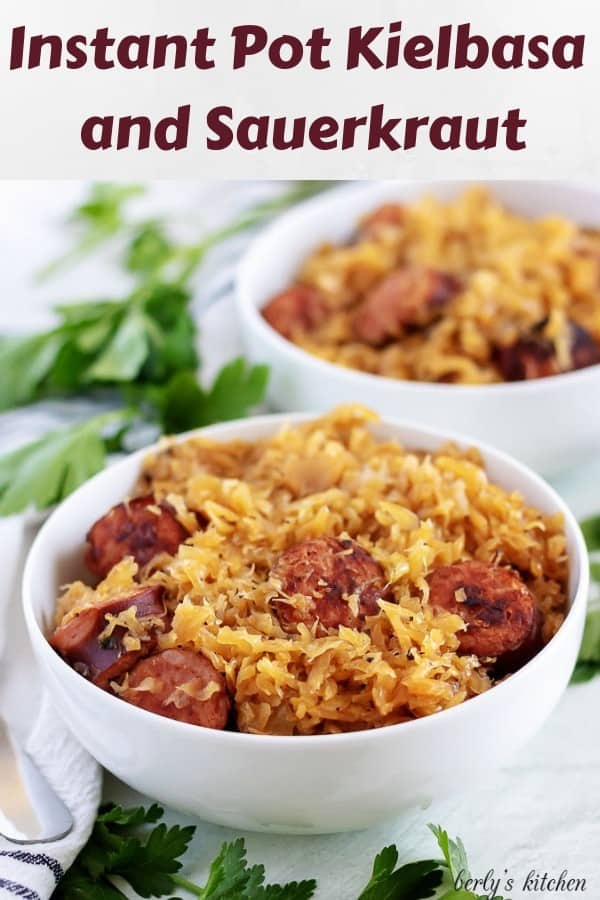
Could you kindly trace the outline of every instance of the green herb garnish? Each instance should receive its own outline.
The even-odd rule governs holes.
[[[157,805],[127,809],[110,804],[101,807],[89,840],[52,895],[55,900],[123,900],[125,885],[144,898],[165,896],[178,889],[202,900],[310,900],[318,886],[314,879],[266,885],[264,865],[248,865],[244,839],[224,843],[210,866],[206,883],[200,886],[181,874],[183,856],[195,832],[195,827],[168,826],[160,821],[164,811]],[[470,877],[465,849],[460,839],[452,840],[441,827],[430,825],[443,855],[443,860],[430,859],[398,865],[399,854],[396,845],[386,846],[375,858],[370,879],[356,900],[426,900],[435,896],[442,900],[486,900],[479,895],[454,885]],[[322,896],[335,896],[335,891]]]
[[[591,608],[587,614],[583,638],[576,666],[572,678],[572,683],[582,683],[590,680],[600,673],[600,608]]]
[[[51,431],[42,437],[0,458],[0,515],[5,516],[17,513],[32,504],[41,509],[57,502],[103,468],[105,464],[108,445],[116,427],[127,423],[129,415],[127,409],[114,413],[102,414],[84,423]]]
[[[446,871],[444,882],[448,889],[440,896],[438,900],[488,900],[485,896],[479,895],[461,886],[468,883],[471,878],[467,856],[463,841],[458,837],[452,840],[447,832],[439,826],[431,824],[428,826],[434,835],[443,854]],[[504,899],[495,894],[496,900]]]
[[[122,879],[142,898],[170,896],[178,887],[203,900],[310,900],[317,885],[313,880],[283,884],[265,884],[265,871],[262,865],[248,866],[244,841],[240,839],[223,845],[218,855],[211,865],[207,882],[203,887],[179,875],[182,864],[180,857],[185,853],[196,830],[194,826],[168,826],[163,823],[157,824],[164,812],[158,805],[127,809],[110,804],[101,808],[89,840],[54,892],[54,900],[122,900],[128,896],[120,888],[118,879]]]
[[[597,600],[593,598],[587,613],[583,637],[576,666],[571,679],[572,683],[582,683],[590,680],[600,673],[600,607]],[[598,558],[600,550],[600,516],[594,516],[583,520],[580,524],[590,556],[590,574],[593,587],[600,584],[600,562]]]
[[[422,900],[433,896],[442,880],[442,873],[439,862],[432,860],[408,863],[396,868],[398,860],[398,852],[396,846],[392,845],[385,848],[376,856],[373,866],[371,878],[366,886],[359,896],[358,900],[394,900],[398,898],[405,900]]]
[[[191,280],[210,249],[226,239],[258,225],[294,203],[324,188],[324,182],[300,182],[285,192],[241,212],[235,219],[189,243],[174,240],[168,220],[132,217],[130,204],[144,192],[139,185],[96,184],[68,221],[76,239],[72,250],[41,273],[47,277],[61,267],[73,264],[108,241],[120,242],[120,263],[135,284],[125,297],[61,305],[56,308],[57,324],[47,332],[19,337],[0,337],[0,412],[51,398],[98,397],[115,408],[114,417],[120,427],[107,434],[105,419],[95,417],[90,422],[58,429],[0,459],[0,515],[19,512],[32,505],[41,509],[58,502],[105,465],[106,453],[126,449],[129,430],[133,424],[145,423],[154,427],[155,433],[174,433],[248,415],[263,399],[268,376],[268,367],[236,359],[224,366],[208,389],[198,379],[197,328],[190,309],[192,297]]]

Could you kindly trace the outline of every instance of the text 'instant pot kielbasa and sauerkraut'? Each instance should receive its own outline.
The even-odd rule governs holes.
[[[378,438],[369,426],[377,416],[354,405],[258,441],[221,443],[201,437],[166,444],[146,460],[133,497],[112,509],[89,530],[85,560],[97,586],[78,581],[68,586],[59,601],[52,645],[81,675],[132,704],[182,722],[263,734],[318,734],[370,728],[405,721],[446,709],[486,690],[528,661],[559,628],[566,609],[567,555],[561,516],[546,516],[488,480],[477,451],[460,452],[453,444],[431,453],[403,449],[395,440]]]
[[[324,360],[382,376],[416,381],[479,384],[546,377],[600,363],[600,232],[582,228],[556,215],[534,221],[506,210],[483,189],[472,189],[448,204],[428,197],[412,204],[385,204],[362,219],[353,238],[345,245],[325,245],[316,249],[299,270],[296,283],[269,300],[261,312],[268,323],[284,337]]]

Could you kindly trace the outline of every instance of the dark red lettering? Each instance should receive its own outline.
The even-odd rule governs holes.
[[[401,118],[391,118],[384,121],[383,116],[384,110],[384,106],[382,104],[371,107],[371,118],[369,130],[369,136],[368,149],[376,149],[383,143],[391,150],[397,150],[401,148],[401,145],[393,135],[393,131],[401,121]]]
[[[212,69],[215,65],[214,59],[209,58],[208,52],[215,44],[215,39],[210,36],[210,32],[208,28],[197,29],[196,36],[190,45],[195,49],[195,65],[198,69],[203,70]]]
[[[261,52],[266,47],[267,43],[268,35],[266,30],[259,26],[246,25],[233,27],[231,34],[234,39],[233,68],[236,69],[243,68],[246,63],[246,59],[250,56]]]
[[[335,149],[337,144],[337,136],[339,129],[338,121],[333,117],[329,116],[321,116],[316,118],[309,127],[309,141],[316,149],[323,150]]]
[[[458,26],[456,34],[456,40],[455,69],[466,68],[477,69],[483,67],[487,61],[489,53],[488,42],[483,36],[475,34],[471,35],[470,30],[470,23],[464,23]],[[471,54],[471,50],[474,50],[474,55]]]
[[[473,150],[494,148],[497,144],[499,121],[498,117],[491,117],[486,120],[484,137],[479,137],[479,129],[480,121],[479,117],[471,117],[466,120],[465,137],[465,145],[467,149]]]
[[[434,49],[433,41],[427,36],[421,35],[410,38],[406,43],[404,49],[404,58],[407,64],[413,68],[418,69],[428,68],[432,66],[432,59],[424,57],[430,57]]]
[[[583,57],[585,41],[585,36],[581,34],[573,36],[565,35],[558,38],[553,47],[552,54],[553,61],[557,67],[562,69],[579,68],[583,65]],[[570,49],[570,53],[566,52]]]
[[[521,113],[520,108],[514,108],[508,111],[506,119],[501,123],[506,132],[506,145],[508,150],[520,150],[525,149],[527,145],[525,140],[519,137],[519,130],[527,125],[527,120],[521,117]]]
[[[157,123],[154,134],[156,146],[162,151],[186,149],[188,143],[190,116],[190,105],[179,106],[176,116],[163,118]]]
[[[10,69],[12,70],[21,68],[23,65],[23,57],[26,31],[24,26],[13,28],[11,35]]]
[[[460,142],[462,122],[462,116],[439,116],[432,121],[430,129],[430,141],[433,147],[439,150],[445,150],[449,149],[454,150],[460,148]]]
[[[383,31],[383,27],[375,27],[363,30],[362,26],[356,26],[349,29],[347,56],[346,69],[351,70],[358,67],[363,59],[372,69],[381,68],[384,64],[370,46]]]
[[[120,150],[132,147],[132,137],[133,129],[138,128],[138,133],[137,150],[147,149],[150,145],[152,131],[151,120],[146,116],[123,116],[118,121],[116,150]]]
[[[167,52],[169,48],[173,48],[173,53],[172,68],[177,69],[185,67],[187,59],[187,39],[181,35],[174,35],[170,36],[165,34],[156,36],[154,51],[153,68],[164,68],[167,64]],[[193,47],[194,43],[192,40],[191,44]]]
[[[81,131],[81,139],[84,146],[90,150],[105,150],[110,148],[112,144],[112,132],[114,121],[114,116],[94,116],[87,119],[83,124]]]

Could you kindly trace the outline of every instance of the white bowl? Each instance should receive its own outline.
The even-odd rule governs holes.
[[[301,205],[276,221],[250,247],[239,270],[236,295],[243,343],[251,359],[269,363],[272,370],[268,396],[273,409],[321,412],[340,402],[363,402],[386,416],[400,416],[434,427],[460,431],[505,450],[548,476],[570,467],[600,451],[600,365],[534,381],[475,386],[404,381],[364,373],[332,364],[309,354],[282,337],[264,319],[258,310],[275,294],[290,284],[306,256],[322,241],[342,242],[350,237],[360,216],[386,201],[410,202],[428,192],[444,200],[456,196],[468,186],[466,182],[399,183],[383,182],[337,189]],[[558,213],[584,225],[600,226],[600,191],[559,183],[498,181],[487,183],[493,194],[515,211],[531,216]]]
[[[131,491],[146,451],[140,451],[97,475],[74,493],[47,520],[30,551],[25,570],[23,591],[26,622],[43,680],[60,716],[93,756],[126,783],[168,805],[216,823],[245,829],[297,833],[322,833],[362,828],[452,791],[461,791],[479,775],[484,776],[510,758],[547,718],[567,684],[577,656],[585,613],[589,578],[586,551],[578,525],[561,499],[547,484],[520,464],[489,447],[482,451],[491,480],[507,488],[519,490],[531,503],[546,513],[564,513],[570,561],[569,610],[566,620],[550,643],[522,669],[486,693],[453,708],[419,720],[368,731],[335,735],[286,737],[253,735],[211,730],[160,717],[129,704],[91,684],[69,667],[46,642],[60,585],[83,574],[81,561],[84,535],[92,522]],[[202,433],[218,439],[255,439],[272,433],[285,421],[306,420],[306,415],[268,416],[206,428]],[[405,424],[388,422],[374,427],[379,434],[396,437],[408,448],[435,449],[449,435]],[[453,437],[463,447],[469,442]]]

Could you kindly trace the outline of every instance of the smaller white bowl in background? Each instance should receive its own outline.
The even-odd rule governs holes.
[[[322,242],[343,242],[350,238],[360,217],[385,201],[412,202],[427,193],[447,201],[466,189],[472,182],[384,182],[333,189],[285,214],[262,233],[251,245],[238,272],[236,296],[241,336],[247,355],[272,367],[267,399],[278,410],[323,411],[340,402],[362,402],[383,415],[413,420],[435,428],[454,429],[506,451],[546,475],[554,475],[592,457],[600,451],[600,365],[561,375],[529,381],[486,385],[456,385],[397,380],[339,366],[311,355],[278,334],[259,313],[271,297],[291,284],[307,255]],[[600,192],[572,184],[542,182],[494,181],[484,185],[512,210],[533,217],[559,213],[581,225],[600,227]]]
[[[82,565],[85,533],[95,520],[131,492],[147,450],[136,453],[89,480],[54,511],[38,534],[26,563],[23,586],[25,618],[43,682],[58,712],[75,736],[100,763],[132,787],[172,807],[215,823],[244,829],[285,833],[326,833],[363,828],[467,786],[509,760],[546,720],[568,683],[577,656],[585,615],[588,587],[588,565],[585,544],[574,517],[552,488],[522,465],[488,446],[481,449],[490,478],[507,489],[520,491],[528,502],[547,513],[561,512],[565,520],[569,559],[569,612],[561,628],[547,646],[523,668],[482,695],[450,709],[418,720],[377,729],[336,735],[279,737],[218,731],[173,721],[129,704],[91,684],[67,665],[47,643],[61,584],[86,575]],[[308,415],[267,416],[205,428],[201,433],[219,440],[254,440],[274,433],[285,422],[306,421]],[[448,434],[389,420],[373,427],[380,436],[396,438],[408,448],[432,450],[451,437],[464,448],[470,441]]]

